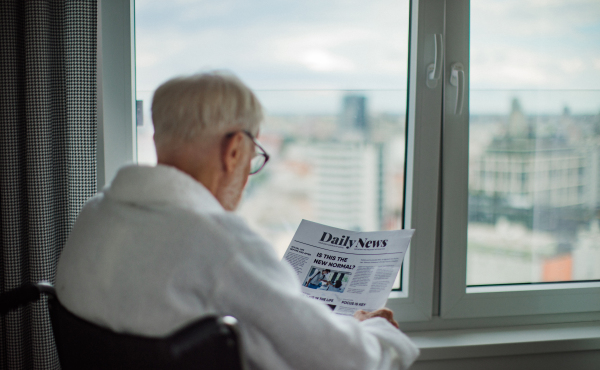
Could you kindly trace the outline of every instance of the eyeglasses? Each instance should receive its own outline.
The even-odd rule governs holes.
[[[241,131],[252,140],[257,149],[251,161],[251,167],[249,175],[257,174],[266,164],[270,157],[250,132],[243,130],[245,131]],[[228,137],[236,133],[234,132],[227,134]]]
[[[243,131],[243,133],[247,135],[252,141],[257,149],[251,161],[251,169],[249,174],[252,175],[258,173],[265,166],[268,161],[270,157],[268,153],[264,149],[252,135],[249,131]]]

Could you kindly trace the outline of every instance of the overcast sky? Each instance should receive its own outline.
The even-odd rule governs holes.
[[[559,113],[567,105],[576,113],[600,113],[600,0],[472,0],[471,4],[470,63],[471,93],[471,112],[500,111],[508,112],[511,96],[520,98],[526,111],[530,113]],[[545,92],[528,91],[541,89]],[[477,91],[481,89],[498,91]]]
[[[371,111],[404,112],[408,49],[408,0],[330,0],[252,0],[203,0],[136,0],[136,53],[138,98],[148,100],[156,87],[170,77],[214,68],[231,70],[257,91],[268,111],[274,113],[337,113],[344,90],[365,90]],[[471,5],[471,89],[471,110],[479,112],[506,112],[512,96],[520,97],[526,110],[559,112],[567,104],[576,112],[600,112],[600,0],[472,0]],[[554,91],[542,95],[522,89],[550,89]],[[480,89],[501,91],[487,92]]]

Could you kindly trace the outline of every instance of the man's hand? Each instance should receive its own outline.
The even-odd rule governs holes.
[[[360,310],[354,313],[354,316],[357,320],[362,321],[372,318],[377,317],[381,317],[385,319],[397,328],[399,328],[398,324],[393,318],[393,312],[389,309],[383,308],[372,312],[368,312],[363,310]]]

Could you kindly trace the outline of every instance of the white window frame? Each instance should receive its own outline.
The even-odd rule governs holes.
[[[600,282],[517,285],[508,285],[492,287],[466,287],[467,265],[468,170],[469,124],[469,0],[453,0],[446,2],[446,56],[444,86],[446,93],[444,99],[443,136],[442,201],[441,290],[440,316],[445,319],[561,314],[596,313],[600,310]],[[465,70],[465,85],[462,115],[454,114],[455,97],[452,93],[456,88],[450,85],[450,75],[452,63],[461,62]]]
[[[410,47],[405,192],[405,228],[415,228],[416,232],[404,261],[402,292],[392,292],[387,303],[404,330],[414,331],[550,323],[600,321],[600,288],[587,285],[579,287],[569,284],[569,289],[556,285],[548,289],[481,292],[481,288],[466,288],[466,228],[468,116],[468,88],[464,100],[465,105],[461,118],[443,113],[450,104],[442,93],[449,89],[449,69],[452,62],[461,61],[465,67],[468,87],[468,34],[469,0],[412,0],[410,17]],[[98,189],[109,183],[122,165],[136,162],[135,89],[134,0],[100,0],[99,5],[98,91]],[[434,88],[425,85],[429,65],[435,62],[434,34],[443,35],[444,52],[438,62],[443,64],[442,76]]]
[[[133,0],[98,0],[98,25],[97,105],[98,114],[97,175],[98,191],[111,182],[117,171],[122,165],[137,163],[137,130],[135,124],[136,111],[135,106],[135,51],[134,4]]]
[[[440,164],[441,123],[442,103],[442,83],[433,88],[428,88],[424,83],[428,65],[435,62],[434,43],[433,35],[443,33],[443,6],[439,6],[440,1],[413,1],[411,5],[410,20],[410,49],[408,98],[407,113],[405,200],[404,227],[408,229],[414,228],[416,231],[412,239],[410,249],[405,258],[405,266],[402,277],[404,298],[396,297],[392,294],[387,304],[395,313],[398,321],[407,322],[429,322],[434,315],[435,279],[435,259],[437,242],[439,178],[439,170],[425,171],[421,169],[438,169]]]
[[[120,166],[136,162],[135,91],[134,17],[134,0],[101,0],[100,8],[101,22],[99,39],[99,95],[98,156],[99,190],[111,181]],[[426,226],[437,217],[435,209],[431,212],[420,206],[418,210],[406,211],[413,214],[405,227],[419,227],[419,232],[413,239],[411,250],[405,255],[408,262],[403,270],[403,290],[391,294],[388,304],[397,314],[399,320],[409,322],[430,320],[432,316],[433,288],[434,275],[433,270],[434,255],[432,235],[435,235],[435,230],[426,231]],[[414,122],[421,120],[440,120],[439,114],[428,116],[431,110],[423,106],[418,114],[412,114],[408,117],[413,123],[408,130],[412,144],[435,131],[439,132],[439,126],[426,127],[414,129]],[[430,187],[417,185],[408,190],[406,194],[417,202],[423,202],[439,190],[437,185]],[[415,155],[409,150],[411,169],[423,166],[437,166],[438,156],[425,153]],[[409,169],[406,176],[411,176],[415,184],[430,182],[425,178],[420,178]],[[423,21],[417,23],[418,10],[411,14],[411,25],[425,25]],[[417,53],[424,53],[424,47],[419,50],[412,50],[411,55],[414,63]],[[414,83],[410,88],[426,95],[433,92],[421,91]],[[440,102],[441,86],[434,92]],[[410,99],[409,104],[416,106],[416,99]],[[418,45],[414,36],[411,45]],[[438,114],[442,103],[438,103]],[[426,172],[419,172],[427,177]],[[430,202],[434,209],[435,202]],[[417,35],[416,28],[413,35]]]

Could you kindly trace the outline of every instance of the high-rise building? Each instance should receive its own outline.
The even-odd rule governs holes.
[[[368,231],[378,230],[382,227],[385,183],[383,144],[368,141],[367,99],[364,95],[350,94],[343,97],[338,126],[337,134],[328,140],[313,143],[313,154],[315,174],[315,190],[313,196],[316,217],[318,221],[331,226],[350,229]]]
[[[523,113],[520,103],[515,99],[512,104],[512,109],[503,135],[496,136],[480,156],[472,157],[469,164],[469,217],[471,221],[493,223],[500,217],[506,217],[510,220],[519,222],[545,230],[554,230],[568,228],[572,233],[581,224],[585,224],[598,203],[598,175],[599,155],[597,143],[571,140],[566,129],[571,121],[568,109],[562,116],[527,118]],[[543,132],[539,129],[545,125],[556,129]]]
[[[342,110],[340,117],[340,128],[349,128],[362,131],[366,131],[368,122],[367,123],[366,97],[362,95],[351,94],[344,96]]]
[[[317,221],[335,227],[367,231],[380,230],[382,222],[384,195],[384,158],[382,145],[361,141],[330,141],[315,143],[313,148],[316,179],[314,197],[315,212]]]

